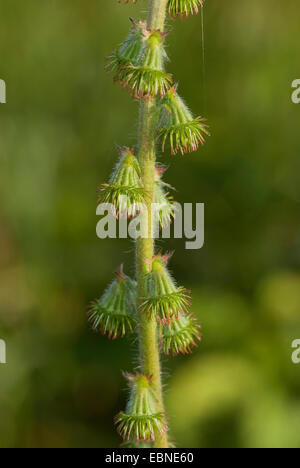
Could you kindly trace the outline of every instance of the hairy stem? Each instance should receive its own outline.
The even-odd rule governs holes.
[[[145,275],[148,271],[149,265],[147,261],[151,260],[154,254],[154,242],[152,230],[151,207],[153,200],[155,161],[156,159],[155,148],[156,108],[156,101],[151,99],[140,104],[139,139],[139,159],[141,167],[144,186],[148,195],[147,202],[147,212],[143,214],[144,218],[142,222],[143,228],[146,230],[144,238],[139,239],[137,243],[137,265],[139,292],[140,299],[146,295],[145,284]],[[155,319],[149,320],[141,313],[140,320],[139,338],[140,348],[140,358],[143,372],[147,375],[151,375],[153,387],[155,393],[159,411],[164,413],[163,395],[161,377],[161,370],[158,339],[158,327]],[[159,29],[163,32],[166,16],[166,11],[168,0],[149,0],[148,29]],[[155,448],[168,448],[168,443],[166,434],[156,434]]]

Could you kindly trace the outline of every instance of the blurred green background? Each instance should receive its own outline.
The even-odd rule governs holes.
[[[121,370],[131,371],[136,362],[136,346],[125,340],[111,342],[89,330],[85,315],[86,304],[102,292],[120,263],[124,262],[128,273],[133,273],[133,241],[97,240],[96,235],[96,188],[107,179],[116,158],[115,145],[135,145],[138,107],[103,71],[105,58],[128,33],[128,16],[144,17],[147,1],[139,0],[137,6],[119,5],[116,0],[0,0],[0,78],[7,82],[7,104],[0,106],[0,336],[7,344],[7,365],[0,365],[0,447],[117,447],[120,441],[114,430],[112,417],[124,407],[126,396]],[[203,344],[188,358],[164,359],[164,380],[167,386],[166,399],[173,437],[179,447],[300,447],[300,367],[291,362],[291,341],[300,337],[300,182],[300,146],[299,133],[300,107],[291,103],[291,82],[299,77],[299,1],[254,0],[250,2],[207,0],[204,13],[205,35],[205,69],[203,73],[201,21],[200,16],[184,21],[169,21],[168,52],[171,60],[169,68],[180,83],[180,89],[193,111],[206,116],[211,126],[212,136],[198,153],[184,157],[159,156],[169,167],[166,180],[177,188],[176,199],[182,202],[204,202],[206,206],[206,245],[201,251],[185,251],[183,240],[160,243],[163,249],[177,249],[171,267],[180,283],[193,290],[193,310],[203,324]]]

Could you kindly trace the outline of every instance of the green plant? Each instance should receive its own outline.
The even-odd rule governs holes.
[[[113,53],[108,59],[106,69],[113,74],[113,78],[135,98],[140,101],[139,140],[137,155],[127,147],[119,148],[120,158],[108,184],[103,185],[100,190],[100,201],[111,203],[113,212],[116,216],[141,217],[142,235],[136,242],[136,263],[137,275],[136,282],[124,274],[123,269],[117,272],[115,279],[101,298],[90,305],[89,316],[94,328],[112,338],[122,337],[136,330],[139,341],[140,374],[126,376],[130,384],[130,398],[125,412],[121,412],[116,418],[117,429],[128,446],[150,444],[158,448],[168,448],[167,418],[164,407],[161,377],[160,351],[173,355],[189,353],[201,338],[199,326],[189,310],[190,304],[190,293],[184,287],[178,286],[168,271],[169,254],[163,255],[155,251],[153,229],[154,221],[158,220],[161,227],[167,224],[174,215],[173,201],[168,192],[170,186],[161,180],[165,169],[157,164],[156,151],[159,141],[163,152],[169,147],[172,154],[184,154],[198,150],[208,132],[207,126],[201,117],[194,117],[178,94],[171,75],[165,70],[166,54],[164,47],[166,35],[164,29],[167,12],[174,18],[196,13],[203,4],[201,0],[149,0],[148,18],[147,22],[131,20],[129,36]],[[159,210],[153,213],[151,209],[153,203],[159,203]]]

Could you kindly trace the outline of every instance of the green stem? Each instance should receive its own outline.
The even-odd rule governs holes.
[[[143,216],[144,218],[142,223],[147,232],[145,236],[137,242],[137,265],[139,292],[140,299],[146,295],[145,275],[148,271],[149,265],[147,261],[151,260],[155,252],[155,248],[152,230],[151,207],[153,200],[153,196],[156,154],[155,148],[156,106],[155,100],[149,100],[146,102],[141,103],[140,111],[139,134],[139,158],[142,172],[142,176],[145,189],[148,195],[147,202],[147,211]],[[140,351],[140,358],[143,372],[147,375],[151,375],[153,387],[155,393],[159,412],[164,412],[163,393],[162,389],[161,372],[158,338],[158,327],[155,319],[149,321],[141,313],[139,335]],[[163,32],[166,16],[166,11],[168,0],[149,0],[148,29],[159,29]],[[168,448],[167,434],[156,434],[155,448]]]

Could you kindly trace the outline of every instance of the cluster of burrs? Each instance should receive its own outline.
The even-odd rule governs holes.
[[[159,253],[149,263],[149,271],[144,279],[147,285],[147,295],[143,297],[141,303],[137,305],[137,283],[123,272],[123,264],[115,274],[115,278],[105,291],[100,299],[94,301],[89,305],[88,316],[93,329],[113,339],[130,335],[135,331],[138,313],[144,314],[149,320],[154,318],[160,326],[161,347],[165,353],[176,355],[180,353],[184,354],[189,353],[201,338],[198,325],[189,311],[190,305],[190,293],[183,286],[178,287],[167,268],[167,264],[171,256],[170,254],[163,255]]]
[[[138,314],[144,314],[148,319],[155,318],[159,326],[159,334],[161,351],[168,355],[186,354],[191,353],[193,349],[201,339],[200,326],[189,310],[190,304],[190,293],[183,287],[178,287],[167,269],[167,265],[170,255],[157,254],[149,263],[149,271],[146,276],[147,290],[148,294],[138,306],[137,299],[137,283],[125,274],[122,266],[115,274],[115,278],[104,293],[101,298],[91,303],[88,314],[92,327],[110,338],[114,339],[132,334],[137,326]],[[126,375],[130,385],[130,398],[125,411],[118,414],[115,420],[119,433],[125,441],[127,447],[154,442],[155,435],[166,430],[164,413],[157,411],[156,402],[151,385],[151,376],[137,375]]]
[[[122,265],[116,273],[113,280],[100,298],[90,304],[88,315],[93,328],[112,339],[133,335],[138,327],[140,317],[157,322],[161,351],[168,355],[189,354],[201,339],[200,327],[190,310],[190,292],[182,286],[178,286],[168,270],[168,265],[171,255],[159,253],[147,262],[148,269],[143,279],[145,293],[144,297],[138,297],[137,282],[124,273]],[[204,142],[209,130],[202,117],[194,117],[177,91],[178,86],[174,83],[172,75],[166,72],[165,67],[167,56],[164,46],[166,34],[158,30],[149,30],[144,22],[131,20],[131,27],[128,37],[113,53],[108,59],[106,69],[111,72],[115,81],[128,90],[133,97],[141,101],[149,101],[155,104],[157,127],[155,131],[157,140],[161,145],[162,151],[170,149],[171,154],[195,152]],[[136,218],[145,207],[152,203],[157,208],[151,213],[160,230],[169,225],[176,214],[176,205],[171,194],[172,187],[162,179],[167,167],[156,165],[153,177],[154,182],[153,193],[149,194],[144,187],[141,168],[134,150],[127,147],[118,147],[119,158],[108,183],[101,185],[99,192],[99,201],[110,205],[115,218]],[[126,374],[130,389],[130,397],[125,411],[118,414],[115,422],[126,447],[150,447],[156,436],[167,431],[165,414],[158,408],[151,376],[140,373],[132,375]],[[171,17],[182,17],[197,13],[202,5],[202,0],[169,0],[168,9]],[[124,4],[131,0],[123,0]]]
[[[166,354],[178,355],[179,353],[186,354],[191,352],[193,347],[201,340],[200,327],[195,318],[189,310],[191,305],[190,292],[182,286],[177,286],[168,269],[167,265],[172,254],[157,254],[149,263],[149,271],[146,277],[147,291],[147,296],[143,298],[139,308],[141,313],[145,314],[150,319],[155,319],[160,327],[160,338],[162,351]]]
[[[122,88],[128,89],[132,96],[140,100],[156,99],[159,115],[157,133],[157,141],[161,143],[163,153],[169,146],[173,155],[179,153],[184,154],[196,151],[205,143],[205,136],[209,135],[208,127],[203,116],[194,117],[186,104],[177,92],[178,85],[174,83],[172,75],[166,72],[165,67],[167,56],[164,46],[166,34],[158,30],[149,30],[144,22],[140,21],[137,22],[131,19],[131,29],[127,38],[113,53],[108,59],[106,69],[113,74],[114,81],[119,82]],[[170,2],[169,9],[173,16],[182,14],[195,12],[202,3],[197,0],[189,1],[177,1]]]

